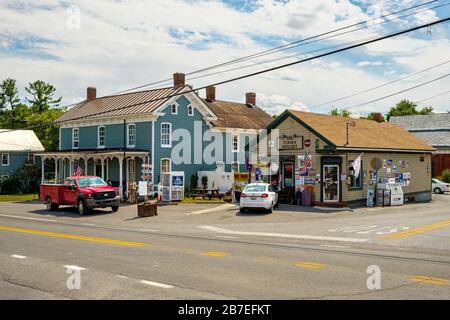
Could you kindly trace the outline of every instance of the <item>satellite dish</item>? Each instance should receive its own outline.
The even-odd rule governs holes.
[[[382,160],[379,158],[373,158],[371,161],[371,166],[372,168],[377,170],[381,168],[382,166]]]

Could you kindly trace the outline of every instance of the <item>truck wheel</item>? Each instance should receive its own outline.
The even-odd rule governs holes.
[[[111,208],[113,212],[117,212],[119,210],[119,206],[112,206]]]
[[[89,210],[84,200],[83,199],[79,199],[78,202],[78,211],[80,215],[84,215],[88,213],[89,211]]]
[[[58,209],[60,205],[52,203],[51,199],[49,196],[46,200],[46,207],[48,211],[54,211]]]

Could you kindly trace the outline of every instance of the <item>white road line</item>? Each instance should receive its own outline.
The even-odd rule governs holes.
[[[349,246],[345,246],[333,245],[321,245],[319,246],[324,247],[339,248],[350,248]]]
[[[195,215],[208,213],[222,210],[235,207],[237,208],[237,206],[233,204],[228,204],[228,203],[216,207],[199,210],[188,213],[185,215]]]
[[[278,233],[256,232],[234,231],[212,226],[197,226],[199,228],[220,233],[240,235],[260,236],[273,237],[288,238],[310,240],[337,241],[344,242],[366,242],[370,240],[368,239],[357,238],[337,237],[318,236],[312,235],[302,235],[286,234]]]
[[[64,268],[72,270],[77,270],[82,271],[87,269],[84,268],[79,266],[73,265],[64,265]]]
[[[219,238],[232,239],[239,239],[238,237],[228,236],[215,235],[215,237]]]
[[[116,275],[116,277],[124,279],[129,279],[129,277],[121,275]]]
[[[87,223],[83,223],[83,225],[90,226],[95,226],[95,224]]]
[[[26,259],[27,257],[26,256],[13,254],[12,256],[11,254],[11,257],[19,259]]]
[[[56,222],[56,220],[47,219],[41,218],[36,218],[28,217],[18,216],[12,215],[0,214],[0,216],[5,217],[21,219],[30,220],[40,221],[51,222]]]
[[[153,232],[158,232],[158,230],[152,229],[139,229],[140,231]]]
[[[167,289],[172,288],[173,288],[173,286],[161,283],[145,280],[139,280],[139,283],[153,286]]]

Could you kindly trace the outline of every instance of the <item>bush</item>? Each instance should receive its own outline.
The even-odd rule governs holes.
[[[197,174],[193,174],[191,177],[191,190],[198,188],[198,180],[199,178]]]
[[[4,179],[3,180],[1,184],[1,193],[4,194],[21,194],[26,190],[26,186],[24,181],[20,179],[20,177],[16,175],[12,176]]]
[[[445,169],[442,173],[442,181],[447,182],[445,183],[450,183],[450,169]]]
[[[203,188],[203,189],[207,189],[208,185],[208,177],[206,176],[202,176],[201,181]]]

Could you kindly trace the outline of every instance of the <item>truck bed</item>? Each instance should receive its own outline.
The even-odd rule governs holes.
[[[62,203],[63,198],[64,184],[41,184],[40,187],[40,201],[45,202],[48,196],[49,197],[50,196],[52,203],[56,203],[58,204]]]

